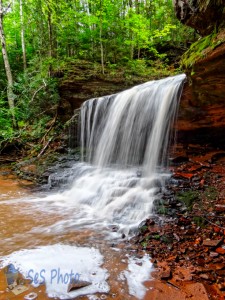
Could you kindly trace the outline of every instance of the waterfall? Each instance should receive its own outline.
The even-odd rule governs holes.
[[[118,168],[141,165],[144,167],[144,174],[149,175],[155,172],[156,168],[162,165],[166,157],[171,129],[176,113],[181,92],[182,84],[186,75],[180,75],[161,80],[148,82],[115,95],[108,96],[97,99],[92,99],[87,101],[82,105],[80,117],[81,133],[82,160],[84,160],[86,153],[86,161],[100,167],[105,167],[114,165]]]
[[[164,164],[168,155],[168,150],[170,135],[176,115],[185,75],[180,75],[157,81],[151,81],[114,95],[88,100],[82,105],[80,113],[80,133],[82,152],[82,161],[71,166],[70,173],[70,179],[71,187],[56,196],[57,206],[65,212],[73,213],[73,218],[56,224],[54,230],[65,230],[74,226],[84,228],[107,226],[111,225],[116,226],[123,232],[129,231],[138,226],[141,221],[148,217],[152,212],[153,204],[155,199],[160,199],[165,179],[169,177]],[[48,200],[51,207],[54,202],[52,196]],[[65,173],[60,176],[65,179]],[[47,202],[45,198],[45,208]]]

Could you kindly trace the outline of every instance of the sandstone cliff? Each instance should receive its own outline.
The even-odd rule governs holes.
[[[224,0],[219,0],[215,1],[211,0],[199,0],[195,1],[187,0],[175,0],[174,3],[177,17],[185,24],[195,28],[203,37],[193,44],[183,57],[181,62],[183,70],[187,75],[187,80],[181,101],[178,123],[178,134],[180,142],[188,144],[195,143],[209,145],[215,147],[225,148],[225,137],[224,133],[225,127],[225,36],[225,28],[224,23],[225,17]]]

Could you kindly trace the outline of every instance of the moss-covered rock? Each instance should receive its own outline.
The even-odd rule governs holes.
[[[198,33],[203,36],[198,41],[191,45],[190,49],[183,55],[181,62],[182,69],[187,75],[187,82],[185,86],[181,101],[180,109],[177,126],[178,130],[178,141],[187,145],[192,144],[205,145],[222,148],[224,149],[225,145],[225,135],[224,137],[225,123],[224,117],[225,111],[225,18],[224,0],[174,0],[175,11],[177,16],[181,22],[191,27],[195,28]]]
[[[153,79],[157,79],[172,75],[174,75],[175,71],[174,69],[164,65],[161,61],[154,61],[137,60],[128,62],[127,65],[121,66],[114,64],[110,64],[106,65],[104,74],[102,75],[101,64],[75,59],[70,59],[62,64],[61,66],[56,67],[52,75],[59,78],[59,92],[61,100],[60,103],[59,113],[61,120],[65,122],[72,117],[74,110],[79,108],[83,102],[91,98],[103,96],[116,93],[133,86]]]
[[[211,54],[212,54],[213,50],[224,43],[225,43],[225,31],[221,30],[218,34],[214,32],[192,44],[189,50],[184,54],[182,58],[181,63],[182,68],[186,70],[194,68],[195,64],[202,60]],[[194,71],[193,69],[193,73],[190,75],[194,75]]]

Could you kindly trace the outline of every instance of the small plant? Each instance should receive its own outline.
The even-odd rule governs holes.
[[[142,247],[145,248],[147,247],[147,242],[145,241],[141,243]]]
[[[200,227],[204,227],[206,221],[205,220],[205,219],[199,216],[195,216],[194,218],[193,216],[193,221],[196,225]]]
[[[154,235],[153,234],[152,239],[159,240],[160,240],[160,235]]]
[[[146,231],[147,231],[148,228],[149,227],[145,225],[140,228],[140,232],[142,233]]]
[[[181,202],[183,202],[189,211],[191,211],[193,207],[194,202],[199,200],[200,199],[200,195],[198,191],[189,191],[185,192],[182,192],[177,194],[177,199]]]
[[[160,205],[157,209],[157,213],[159,214],[166,215],[167,213],[167,209],[164,205]]]
[[[212,200],[210,201],[216,200],[216,199],[218,196],[218,192],[215,187],[211,186],[210,186],[204,191],[203,196],[208,200]]]

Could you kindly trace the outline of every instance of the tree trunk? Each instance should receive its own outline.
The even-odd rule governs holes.
[[[20,0],[20,15],[21,31],[21,39],[22,49],[23,59],[23,63],[24,71],[25,71],[27,67],[26,56],[25,38],[24,29],[23,11],[23,0]]]
[[[103,0],[101,1],[100,2],[100,6],[101,4],[100,11],[100,40],[101,56],[101,60],[102,72],[104,75],[104,51],[102,39],[102,4]]]
[[[51,10],[48,6],[48,27],[49,43],[49,57],[52,58],[53,56],[53,32],[52,27],[51,14]]]
[[[130,59],[133,60],[134,56],[134,43],[133,38],[134,40],[132,29],[130,29],[130,42],[131,40],[130,49]]]
[[[13,92],[13,79],[10,65],[7,52],[5,37],[4,33],[3,22],[4,13],[3,9],[3,5],[2,0],[0,0],[0,37],[2,48],[2,52],[4,63],[7,79],[7,94],[9,107],[12,115],[13,125],[15,127],[16,127],[15,112],[15,107],[14,102],[15,96]]]

